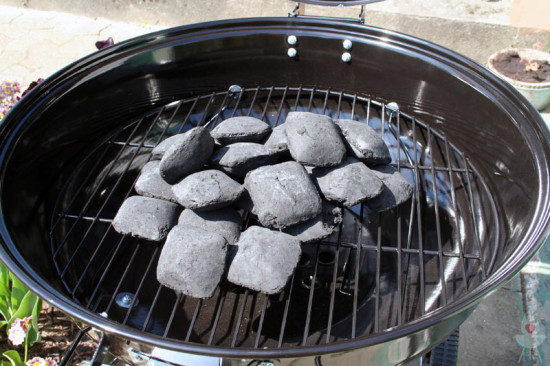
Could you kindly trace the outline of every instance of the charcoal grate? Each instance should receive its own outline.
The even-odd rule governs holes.
[[[480,284],[494,269],[500,241],[498,217],[491,193],[465,155],[433,128],[387,104],[361,95],[332,90],[275,86],[232,89],[181,100],[156,109],[132,121],[89,151],[60,192],[51,222],[51,250],[58,273],[67,291],[76,301],[94,312],[105,314],[112,320],[144,332],[188,343],[243,349],[298,347],[332,343],[367,337],[402,326],[456,301]],[[308,111],[367,123],[380,133],[390,148],[392,163],[415,187],[412,200],[386,212],[376,214],[361,204],[345,210],[342,223],[334,235],[322,242],[304,245],[301,261],[283,293],[269,296],[222,282],[212,298],[204,300],[189,298],[164,287],[156,281],[155,271],[162,244],[123,236],[113,231],[110,223],[124,199],[134,194],[133,185],[141,168],[150,160],[152,148],[167,137],[201,125],[211,128],[226,118],[241,115],[258,117],[273,127],[283,122],[290,111]],[[130,306],[119,307],[114,299],[121,292],[134,294]],[[245,227],[254,221],[245,215]]]

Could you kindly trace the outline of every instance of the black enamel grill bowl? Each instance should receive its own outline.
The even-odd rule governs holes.
[[[432,348],[459,325],[482,297],[517,273],[539,247],[548,229],[548,132],[536,111],[515,90],[472,61],[439,46],[401,34],[375,28],[329,20],[267,18],[224,21],[175,28],[132,39],[83,58],[46,80],[15,106],[1,126],[1,257],[8,267],[34,291],[61,310],[99,328],[114,339],[127,340],[135,349],[157,346],[173,350],[234,359],[283,359],[318,357],[323,363],[376,361],[399,363]],[[393,210],[377,214],[360,205],[345,210],[343,225],[327,240],[303,247],[303,255],[292,279],[280,295],[267,296],[222,282],[211,300],[193,300],[159,285],[154,274],[162,244],[120,236],[109,225],[124,198],[135,193],[132,187],[140,169],[150,158],[151,148],[167,137],[201,124],[210,127],[233,115],[252,115],[274,126],[283,122],[287,113],[295,109],[366,122],[382,134],[392,153],[392,162],[415,188],[412,199]],[[288,45],[289,34],[297,38],[296,45]],[[353,42],[350,51],[343,48],[344,40]],[[343,52],[349,52],[348,62],[341,61]],[[291,46],[297,51],[294,57],[288,56]],[[254,223],[248,215],[245,225]]]

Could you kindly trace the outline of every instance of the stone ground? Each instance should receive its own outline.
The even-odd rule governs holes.
[[[96,50],[93,43],[111,36],[117,42],[171,26],[227,18],[258,16],[286,16],[296,4],[280,0],[265,0],[261,2],[249,0],[206,0],[202,1],[168,0],[99,0],[92,2],[85,0],[0,0],[0,79],[12,77],[26,85],[39,78],[48,76],[72,62]],[[543,364],[550,355],[550,342],[545,337],[546,317],[550,315],[550,302],[547,302],[550,270],[547,264],[550,260],[548,244],[520,275],[485,299],[460,329],[459,365],[484,365]],[[367,6],[366,23],[403,32],[436,42],[466,55],[484,65],[490,54],[502,48],[513,46],[529,46],[538,41],[543,41],[543,49],[550,49],[550,34],[517,29],[510,26],[509,12],[511,0],[494,1],[472,0],[392,0]],[[305,9],[306,14],[332,15],[354,17],[358,15],[358,8],[328,9],[307,5]],[[530,337],[525,330],[528,323],[536,323],[536,330]]]

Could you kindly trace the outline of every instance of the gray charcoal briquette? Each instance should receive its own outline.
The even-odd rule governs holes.
[[[112,223],[113,228],[118,232],[125,235],[129,235],[149,240],[158,241],[164,239],[172,227],[177,223],[178,217],[182,209],[179,205],[167,201],[154,198],[139,196],[131,196],[124,201],[113,220]]]
[[[276,151],[270,149],[263,145],[255,143],[244,142],[242,143],[236,143],[223,147],[215,152],[210,159],[210,165],[220,169],[231,175],[241,177],[245,176],[248,172],[261,166],[271,164],[277,160],[278,156]]]
[[[229,177],[221,171],[211,169],[189,175],[180,182],[172,186],[172,190],[178,202],[186,208],[197,210],[212,210],[227,206],[239,199],[244,190],[243,186]]]
[[[298,162],[307,165],[322,167],[326,167],[339,165],[343,160],[346,151],[345,146],[338,129],[330,117],[322,115],[306,112],[290,112],[286,118],[285,123],[285,131],[291,156]]]
[[[214,145],[214,141],[207,130],[201,127],[196,127],[183,134],[185,137],[177,140],[174,144],[170,145],[163,156],[159,167],[160,173],[167,183],[172,184],[176,183],[189,174],[199,171],[208,161],[213,151]]]
[[[208,231],[214,232],[224,237],[229,244],[234,244],[238,239],[240,235],[240,227],[242,223],[242,217],[238,212],[230,208],[224,208],[212,211],[198,212],[193,210],[187,209],[182,212],[178,221],[178,225],[184,225],[198,227]]]
[[[149,162],[143,167],[134,187],[137,193],[143,196],[161,199],[173,202],[177,202],[171,187],[160,175],[159,169],[160,161],[156,160]]]
[[[169,233],[161,253],[157,267],[157,278],[160,283],[167,287],[192,297],[199,298],[207,298],[212,296],[224,272],[227,252],[227,242],[221,235],[191,226],[177,225]]]
[[[366,163],[373,164],[387,164],[391,162],[391,158],[389,150],[383,139],[376,131],[366,124],[354,120],[344,119],[338,119],[334,121],[339,128],[345,140],[348,151],[351,155]]]
[[[387,166],[377,166],[372,168],[373,173],[383,182],[383,192],[377,197],[369,200],[365,203],[369,209],[380,212],[390,209],[408,200],[412,196],[413,188],[398,170],[388,164]]]
[[[227,277],[230,282],[253,290],[268,294],[274,294],[282,291],[297,265],[301,252],[300,242],[290,235],[258,226],[252,226],[243,232],[237,244],[236,251],[229,266]]]
[[[276,150],[280,155],[288,155],[290,154],[288,146],[288,143],[285,131],[285,124],[281,124],[273,128],[271,133],[269,137],[264,144],[268,148]]]
[[[351,157],[346,157],[343,163],[337,167],[329,168],[315,168],[312,172],[312,176],[314,181],[325,198],[329,201],[341,204],[348,207],[352,206],[381,194],[383,187],[382,181],[363,163]]]
[[[253,202],[253,211],[262,225],[278,228],[283,228],[316,217],[321,211],[321,201],[318,193],[304,167],[298,163],[293,161],[270,166],[261,167],[252,171],[246,176],[244,184]]]
[[[226,145],[241,142],[259,142],[271,131],[271,127],[266,123],[259,119],[253,117],[243,116],[238,116],[227,119],[223,121],[210,132],[212,136],[220,145]]]
[[[172,146],[173,144],[177,144],[186,139],[187,137],[183,134],[178,134],[169,137],[164,140],[157,145],[151,152],[153,161],[154,160],[161,160],[168,148]]]
[[[322,210],[321,214],[315,218],[308,221],[291,226],[284,229],[284,232],[294,236],[302,243],[310,243],[324,239],[330,236],[342,221],[342,209],[323,200],[322,205]]]

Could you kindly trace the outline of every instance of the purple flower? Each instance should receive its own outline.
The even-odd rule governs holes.
[[[99,41],[95,43],[96,48],[99,50],[100,50],[106,47],[112,46],[114,43],[114,41],[112,37],[109,37],[109,38],[103,41]]]
[[[12,97],[21,92],[21,85],[17,82],[6,79],[0,83],[0,94],[3,98]]]

